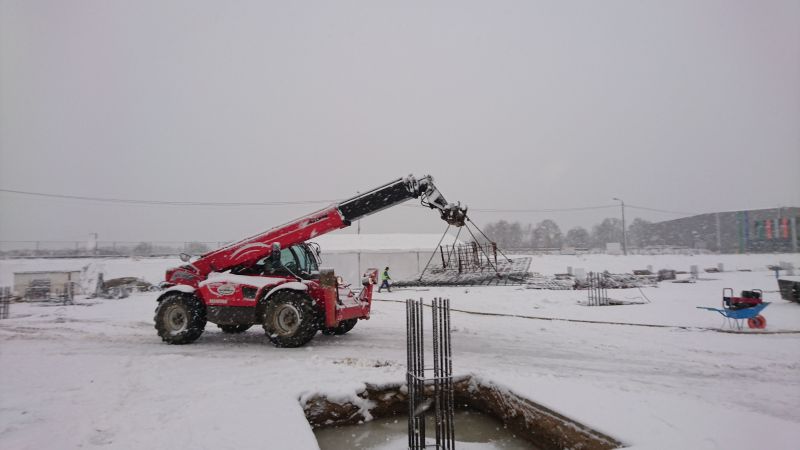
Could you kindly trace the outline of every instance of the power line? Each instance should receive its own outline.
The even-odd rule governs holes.
[[[690,216],[699,214],[700,213],[686,212],[674,211],[658,209],[626,204],[625,207],[628,208],[657,212],[670,214]]]
[[[271,206],[312,204],[331,203],[336,200],[311,200],[289,201],[251,202],[209,202],[187,201],[171,201],[149,200],[127,199],[94,197],[24,191],[5,189],[0,189],[0,192],[48,198],[52,198],[112,203],[131,204],[154,205],[181,206]]]
[[[531,209],[508,209],[486,208],[475,208],[469,207],[467,211],[472,212],[499,213],[541,213],[558,212],[581,211],[614,208],[618,208],[618,205],[599,205],[597,206],[576,207],[566,208]],[[421,207],[425,208],[425,205],[401,205],[403,206],[416,208]]]
[[[217,202],[152,200],[97,197],[25,191],[0,188],[0,192],[19,195],[24,195],[37,197],[99,202],[121,204],[146,205],[181,206],[241,207],[246,206],[278,206],[324,204],[335,203],[341,199],[255,202]],[[598,205],[592,206],[561,208],[544,208],[540,209],[524,208],[469,208],[469,212],[488,213],[543,213],[566,212],[598,210],[602,209],[617,208],[619,205]],[[694,215],[694,213],[674,211],[631,205],[625,205],[630,208],[655,212],[680,215]],[[421,205],[401,205],[408,207],[425,207]]]
[[[618,207],[616,205],[600,205],[596,206],[577,207],[565,208],[534,209],[509,209],[475,208],[469,208],[469,212],[479,212],[502,213],[541,213],[558,212],[581,211],[605,209]]]

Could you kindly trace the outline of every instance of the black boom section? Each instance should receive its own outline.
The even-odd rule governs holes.
[[[403,178],[399,179],[343,202],[338,207],[343,216],[345,221],[351,222],[384,209],[403,202],[409,199],[418,197],[419,194],[410,190],[407,181]]]

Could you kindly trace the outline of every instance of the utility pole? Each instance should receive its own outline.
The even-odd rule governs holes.
[[[361,269],[361,250],[360,233],[361,231],[360,220],[361,219],[357,220],[357,235],[359,236],[358,239],[357,237],[359,249],[358,247],[357,259],[358,271],[356,276],[361,277],[362,274]],[[360,194],[359,190],[356,194]]]
[[[619,201],[621,204],[622,229],[622,239],[623,255],[627,255],[626,229],[625,218],[625,205],[623,200],[615,197],[613,200]]]

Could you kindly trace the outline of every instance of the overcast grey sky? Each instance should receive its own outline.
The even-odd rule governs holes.
[[[446,198],[478,208],[563,208],[614,204],[613,196],[631,204],[673,211],[699,212],[800,205],[800,1],[399,1],[85,1],[0,1],[0,188],[73,195],[157,200],[257,202],[344,198],[409,173],[433,175]],[[4,239],[81,239],[96,231],[102,240],[228,240],[259,231],[315,209],[311,205],[247,208],[132,206],[37,198],[0,193],[0,236]],[[364,232],[440,232],[444,227],[433,212],[400,206],[362,221]],[[473,213],[478,224],[503,217],[533,223],[552,216],[565,228],[619,216],[618,208],[584,212],[521,214]],[[663,221],[677,215],[629,210],[629,216]]]

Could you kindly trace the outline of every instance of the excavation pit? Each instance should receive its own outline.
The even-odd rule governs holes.
[[[464,378],[454,383],[454,399],[458,409],[455,420],[456,441],[459,448],[528,448],[543,450],[567,449],[600,450],[619,448],[624,445],[619,441],[549,409],[492,384],[479,382],[472,378]],[[367,386],[357,398],[340,403],[319,395],[308,399],[303,406],[307,419],[314,429],[321,449],[348,448],[369,448],[385,450],[407,448],[407,393],[405,385],[385,386]],[[433,426],[427,426],[429,443],[435,437]]]
[[[334,450],[355,448],[369,450],[403,450],[408,448],[408,431],[407,414],[377,419],[357,425],[350,425],[321,428],[314,431],[321,450]],[[456,410],[454,418],[455,428],[455,441],[458,448],[493,450],[523,450],[538,449],[529,442],[515,435],[497,419],[479,411],[468,409]],[[427,430],[434,431],[434,417],[427,416]],[[427,437],[428,447],[434,448],[435,438]]]

